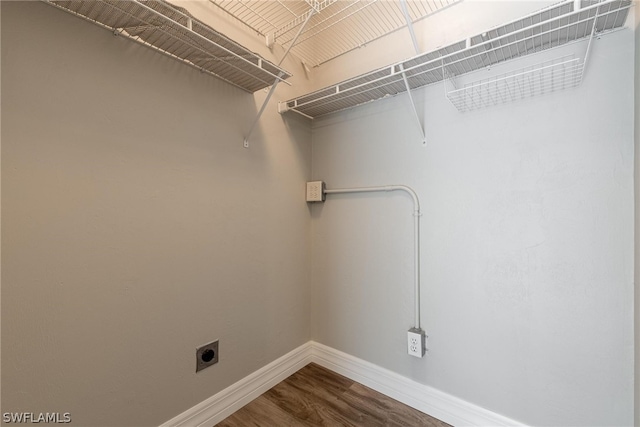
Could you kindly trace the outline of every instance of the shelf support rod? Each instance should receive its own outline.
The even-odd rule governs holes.
[[[419,55],[420,51],[415,33],[412,20],[411,19],[407,5],[406,0],[401,0],[399,3],[407,25],[412,41],[415,50],[417,55]]]
[[[426,143],[426,138],[424,129],[421,123],[414,99],[413,98],[406,74],[406,73],[402,64],[399,65],[406,89],[417,124],[421,134],[422,139],[421,140],[424,146]],[[406,22],[411,37],[412,43],[417,55],[419,55],[420,51],[412,22],[406,2],[406,0],[400,0],[399,3]]]
[[[280,72],[277,77],[261,107],[249,130],[244,139],[243,144],[243,148],[249,148],[249,140],[259,120],[271,98],[277,86],[281,79],[283,72]],[[306,19],[299,29],[292,42],[289,46],[280,60],[277,65],[279,67],[287,56],[294,45],[298,37],[299,37],[311,18],[316,12],[316,8],[312,8],[308,14]]]
[[[594,21],[592,27],[591,32],[587,46],[583,62],[582,69],[580,77],[580,84],[583,79],[585,71],[592,46],[592,42],[596,31],[597,21],[599,17],[599,9],[596,9],[596,13],[594,17]]]
[[[402,71],[401,73],[406,89],[409,98],[416,122],[420,131],[422,144],[425,145],[426,143],[426,138],[424,130],[422,126],[416,106],[415,102],[411,93],[411,89],[409,85],[407,77],[402,64],[398,65]]]

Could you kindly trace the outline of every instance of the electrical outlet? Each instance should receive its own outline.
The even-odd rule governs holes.
[[[408,331],[407,336],[408,354],[415,357],[421,358],[425,355],[426,351],[426,336],[425,332],[421,329],[417,328],[412,328]]]
[[[218,340],[212,342],[199,347],[196,350],[196,372],[197,372],[210,366],[217,363],[219,359],[218,348]]]
[[[306,195],[306,202],[325,202],[325,183],[322,181],[314,181],[312,182],[307,182]]]

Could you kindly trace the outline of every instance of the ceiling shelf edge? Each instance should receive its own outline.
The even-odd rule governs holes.
[[[292,111],[313,118],[358,106],[407,91],[401,75],[405,72],[411,90],[439,82],[446,78],[459,76],[514,59],[586,39],[590,36],[595,23],[595,33],[599,35],[623,27],[632,4],[632,0],[605,0],[597,2],[583,0],[580,4],[572,0],[567,0],[537,12],[436,50],[418,55],[304,95],[279,103],[277,110],[281,113]]]
[[[189,14],[185,9],[175,6],[164,0],[41,0],[48,4],[98,25],[112,30],[114,34],[126,37],[227,82],[248,92],[252,93],[289,78],[291,74],[227,37]]]

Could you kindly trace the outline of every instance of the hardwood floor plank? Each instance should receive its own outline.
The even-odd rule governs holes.
[[[347,393],[345,399],[349,401],[354,400],[353,407],[363,407],[363,411],[365,410],[378,413],[385,418],[385,425],[396,426],[414,426],[437,427],[445,427],[449,425],[428,415],[414,409],[385,395],[358,383],[354,383]]]
[[[344,395],[349,389],[344,386],[352,386],[354,382],[321,367],[308,365],[310,369],[303,368],[295,378],[291,378],[289,383],[293,390],[312,402],[321,409],[321,413],[328,420],[320,425],[356,425],[379,426],[383,421],[370,412],[363,411],[345,400]],[[342,424],[334,424],[338,421]]]
[[[313,379],[313,381],[324,388],[334,391],[343,391],[347,389],[355,383],[353,380],[338,374],[328,369],[314,363],[311,363],[296,373]]]
[[[285,380],[268,391],[263,394],[264,398],[269,400],[280,409],[289,413],[297,419],[310,423],[312,425],[321,425],[322,417],[317,408],[313,403],[313,399],[309,399],[304,393],[300,393]]]
[[[249,404],[245,406],[221,422],[216,425],[219,427],[266,427],[311,426],[316,424],[308,424],[295,416],[283,410],[263,396],[259,396]]]
[[[275,386],[247,405],[217,425],[221,427],[241,427],[252,426],[256,427],[297,426],[357,427],[402,426],[449,427],[447,424],[414,409],[365,386],[320,366],[315,364],[309,364]]]
[[[331,387],[311,381],[303,375],[297,375],[293,378],[289,378],[273,388],[279,394],[265,393],[266,398],[274,399],[274,403],[284,410],[290,411],[301,419],[318,426],[344,425],[349,426],[356,425],[348,421],[360,415],[339,398],[345,390],[337,391]],[[300,414],[302,410],[304,415]]]

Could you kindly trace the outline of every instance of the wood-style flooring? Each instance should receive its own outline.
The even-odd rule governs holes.
[[[305,426],[406,426],[447,427],[447,424],[338,374],[312,363],[308,365],[272,388],[218,424],[217,427],[244,427],[253,426],[266,427]]]

